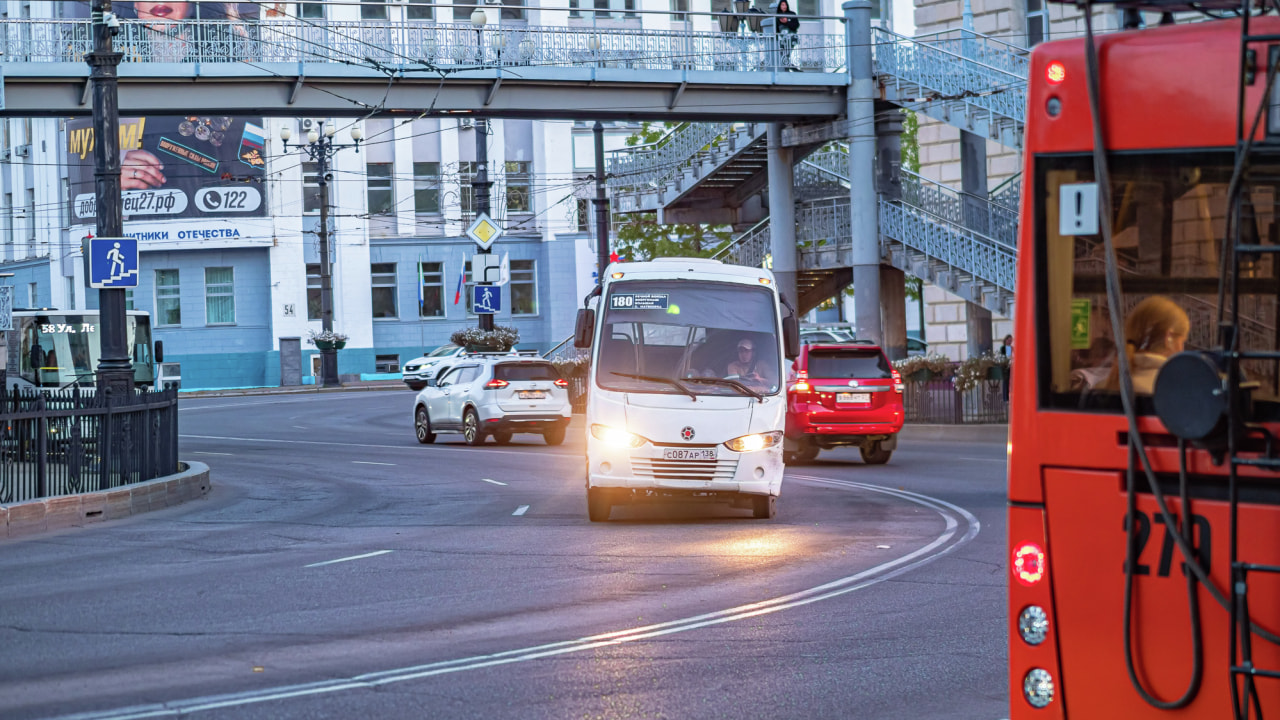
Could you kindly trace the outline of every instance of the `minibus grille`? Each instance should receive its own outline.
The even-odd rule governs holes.
[[[650,477],[661,480],[722,481],[732,481],[736,471],[737,459],[701,460],[669,460],[657,458],[644,458],[632,457],[633,472],[639,477]]]

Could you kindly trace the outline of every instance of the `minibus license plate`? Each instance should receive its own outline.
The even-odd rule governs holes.
[[[862,403],[869,403],[871,400],[871,393],[838,393],[836,399],[837,403],[845,404]]]
[[[708,460],[713,461],[717,459],[715,448],[700,449],[664,448],[663,455],[664,459],[675,460]]]
[[[518,399],[541,399],[545,398],[544,391],[538,390],[522,390],[518,392]]]

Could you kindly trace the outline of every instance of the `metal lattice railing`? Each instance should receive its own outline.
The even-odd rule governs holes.
[[[742,233],[724,248],[715,254],[713,258],[726,263],[754,267],[762,267],[766,262],[770,248],[769,218],[765,218],[746,231]]]
[[[921,99],[945,99],[958,100],[999,116],[1020,127],[1025,115],[1026,89],[1029,60],[1028,51],[973,32],[961,30],[909,38],[882,28],[873,28],[873,52],[875,73],[895,78],[917,87],[930,97]]]
[[[1008,292],[1013,292],[1016,272],[1016,249],[915,207],[882,199],[879,203],[879,222],[882,235],[930,258],[944,263],[958,270]]]
[[[922,210],[936,218],[986,237],[1011,248],[1016,247],[1018,220],[1016,209],[1011,209],[989,199],[966,193],[944,184],[935,182],[903,168],[901,174],[902,202]]]
[[[656,188],[664,181],[675,176],[685,168],[690,166],[699,152],[732,129],[733,124],[699,123],[682,123],[657,142],[650,144],[617,149],[609,152],[606,159],[607,183],[610,188]]]
[[[478,29],[467,23],[443,23],[419,20],[393,22],[373,20],[353,21],[279,19],[258,21],[189,20],[173,22],[123,21],[114,42],[126,62],[231,63],[245,62],[336,63],[403,69],[465,69],[522,66],[622,68],[638,70],[706,70],[744,72],[777,71],[782,57],[776,35],[607,27],[507,25]],[[1,63],[82,61],[93,45],[89,19],[0,20]],[[808,72],[845,72],[845,35],[801,34],[790,54],[791,63]]]

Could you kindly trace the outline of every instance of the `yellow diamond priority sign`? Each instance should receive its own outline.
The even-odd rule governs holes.
[[[481,249],[486,250],[504,233],[503,229],[486,214],[481,213],[468,228],[466,233]]]

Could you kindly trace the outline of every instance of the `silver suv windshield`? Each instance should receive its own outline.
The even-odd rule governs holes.
[[[729,283],[678,281],[627,281],[614,283],[603,300],[604,316],[601,327],[596,384],[603,389],[629,392],[733,396],[778,394],[781,387],[781,361],[775,296],[770,288]],[[714,379],[736,381],[720,383]],[[692,379],[714,380],[688,382]]]

